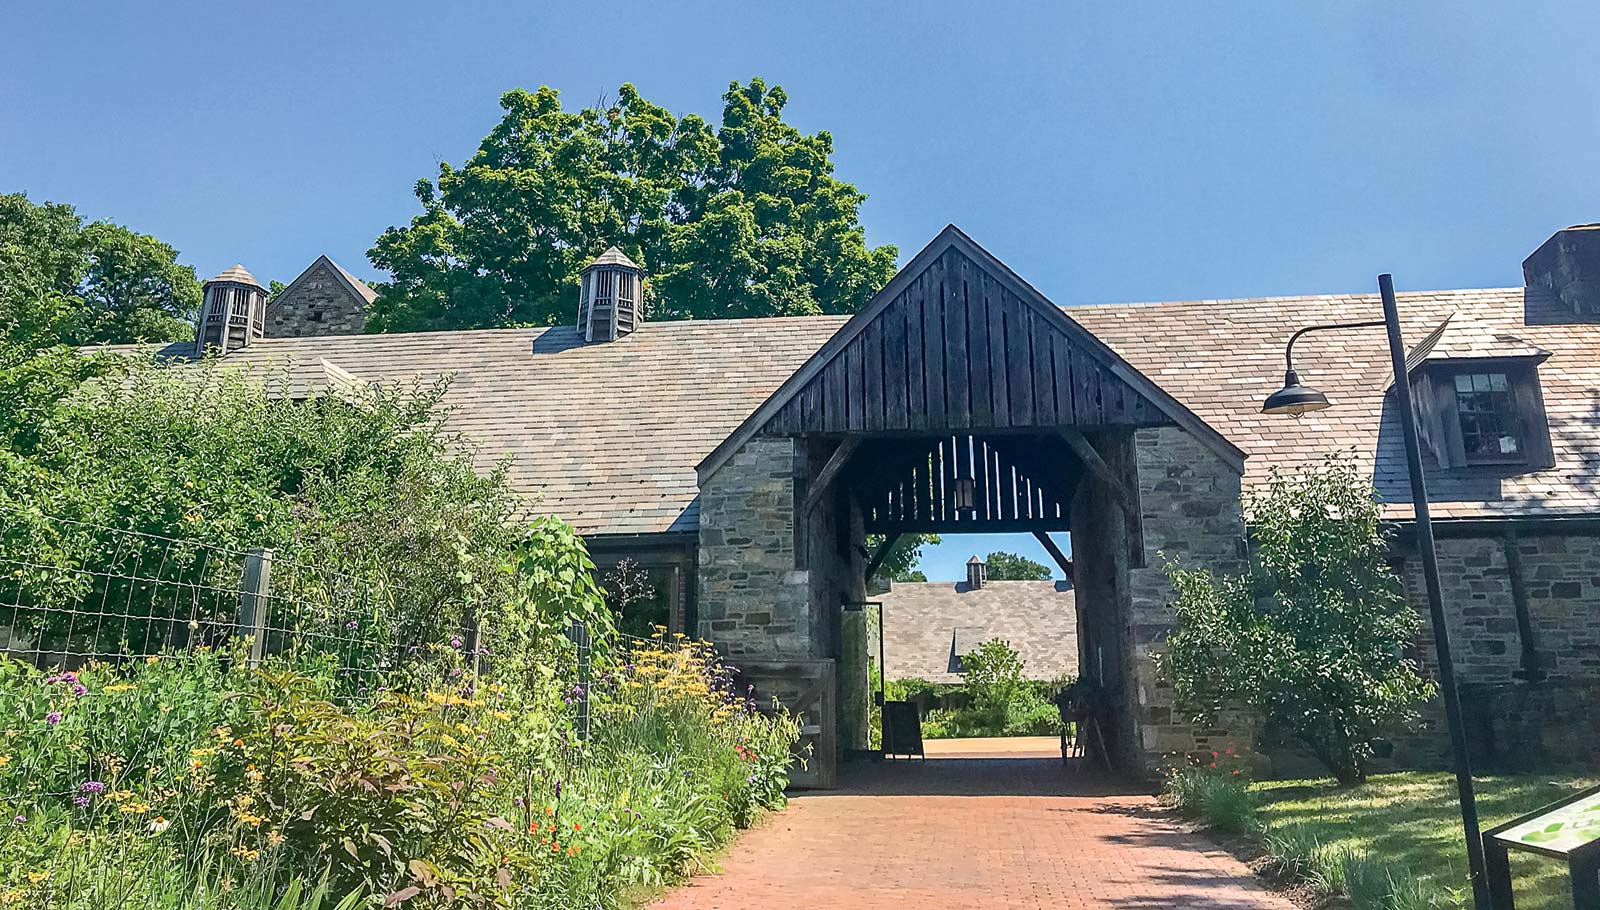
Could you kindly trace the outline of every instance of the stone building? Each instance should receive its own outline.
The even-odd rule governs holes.
[[[377,295],[369,286],[340,267],[325,255],[320,255],[307,269],[269,301],[266,310],[265,338],[280,338],[329,335],[357,335],[365,331],[366,311]]]
[[[1375,294],[1058,307],[954,226],[920,251],[858,315],[647,323],[636,312],[645,271],[614,250],[589,266],[574,302],[580,326],[385,335],[353,335],[367,293],[322,258],[269,308],[268,325],[222,355],[238,362],[288,362],[315,388],[334,370],[351,383],[393,383],[451,375],[449,426],[475,442],[484,467],[501,464],[532,510],[559,514],[585,535],[600,563],[631,557],[656,577],[672,624],[715,641],[757,686],[806,713],[813,784],[831,780],[833,756],[865,739],[867,644],[860,619],[877,553],[865,546],[869,534],[1011,532],[1071,535],[1078,665],[1094,670],[1115,706],[1106,731],[1116,760],[1137,767],[1166,752],[1232,744],[1228,730],[1197,729],[1176,712],[1151,660],[1174,619],[1162,560],[1228,571],[1241,567],[1247,537],[1240,496],[1277,469],[1293,471],[1336,451],[1370,473],[1399,529],[1395,560],[1418,602],[1405,463],[1381,330],[1307,335],[1295,350],[1298,370],[1336,404],[1295,421],[1261,414],[1261,401],[1280,386],[1284,342],[1300,327],[1376,319],[1381,307]],[[1600,733],[1590,720],[1600,689],[1600,264],[1600,230],[1589,225],[1560,231],[1525,261],[1523,287],[1399,294],[1445,571],[1446,600],[1477,749],[1492,756],[1593,750]],[[1422,759],[1437,736],[1402,741],[1402,751]]]

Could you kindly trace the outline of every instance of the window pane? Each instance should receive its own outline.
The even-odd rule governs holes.
[[[1464,453],[1469,461],[1502,461],[1515,458],[1523,452],[1519,432],[1520,423],[1507,374],[1501,373],[1464,373],[1455,375],[1456,399]]]

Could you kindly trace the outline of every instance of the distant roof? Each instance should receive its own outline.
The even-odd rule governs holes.
[[[1006,640],[1022,659],[1026,678],[1046,680],[1077,673],[1078,653],[1074,589],[1066,581],[992,581],[972,590],[964,583],[895,583],[877,598],[884,606],[884,670],[888,679],[918,678],[934,682],[960,682],[956,659],[984,642],[997,638]]]
[[[248,284],[265,289],[241,264],[236,264],[203,283],[208,284],[215,282],[231,282]]]

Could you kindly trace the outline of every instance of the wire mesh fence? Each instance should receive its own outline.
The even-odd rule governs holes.
[[[345,673],[377,673],[393,663],[399,651],[415,644],[416,631],[397,627],[396,611],[385,609],[400,592],[382,578],[365,578],[302,560],[290,559],[263,548],[240,548],[40,514],[0,509],[0,653],[42,667],[75,668],[91,661],[117,663],[152,654],[182,656],[248,638],[248,659],[256,663],[267,655],[317,654],[333,661]]]

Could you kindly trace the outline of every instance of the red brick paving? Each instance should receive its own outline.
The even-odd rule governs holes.
[[[1067,773],[1058,760],[1008,758],[1004,759],[940,759],[846,767],[840,791],[795,796],[788,808],[738,839],[722,863],[722,874],[698,876],[654,905],[654,910],[946,910],[1037,910],[1044,907],[1089,910],[1153,910],[1158,907],[1203,910],[1293,910],[1289,901],[1268,892],[1242,864],[1198,835],[1186,832],[1162,813],[1148,795]]]

